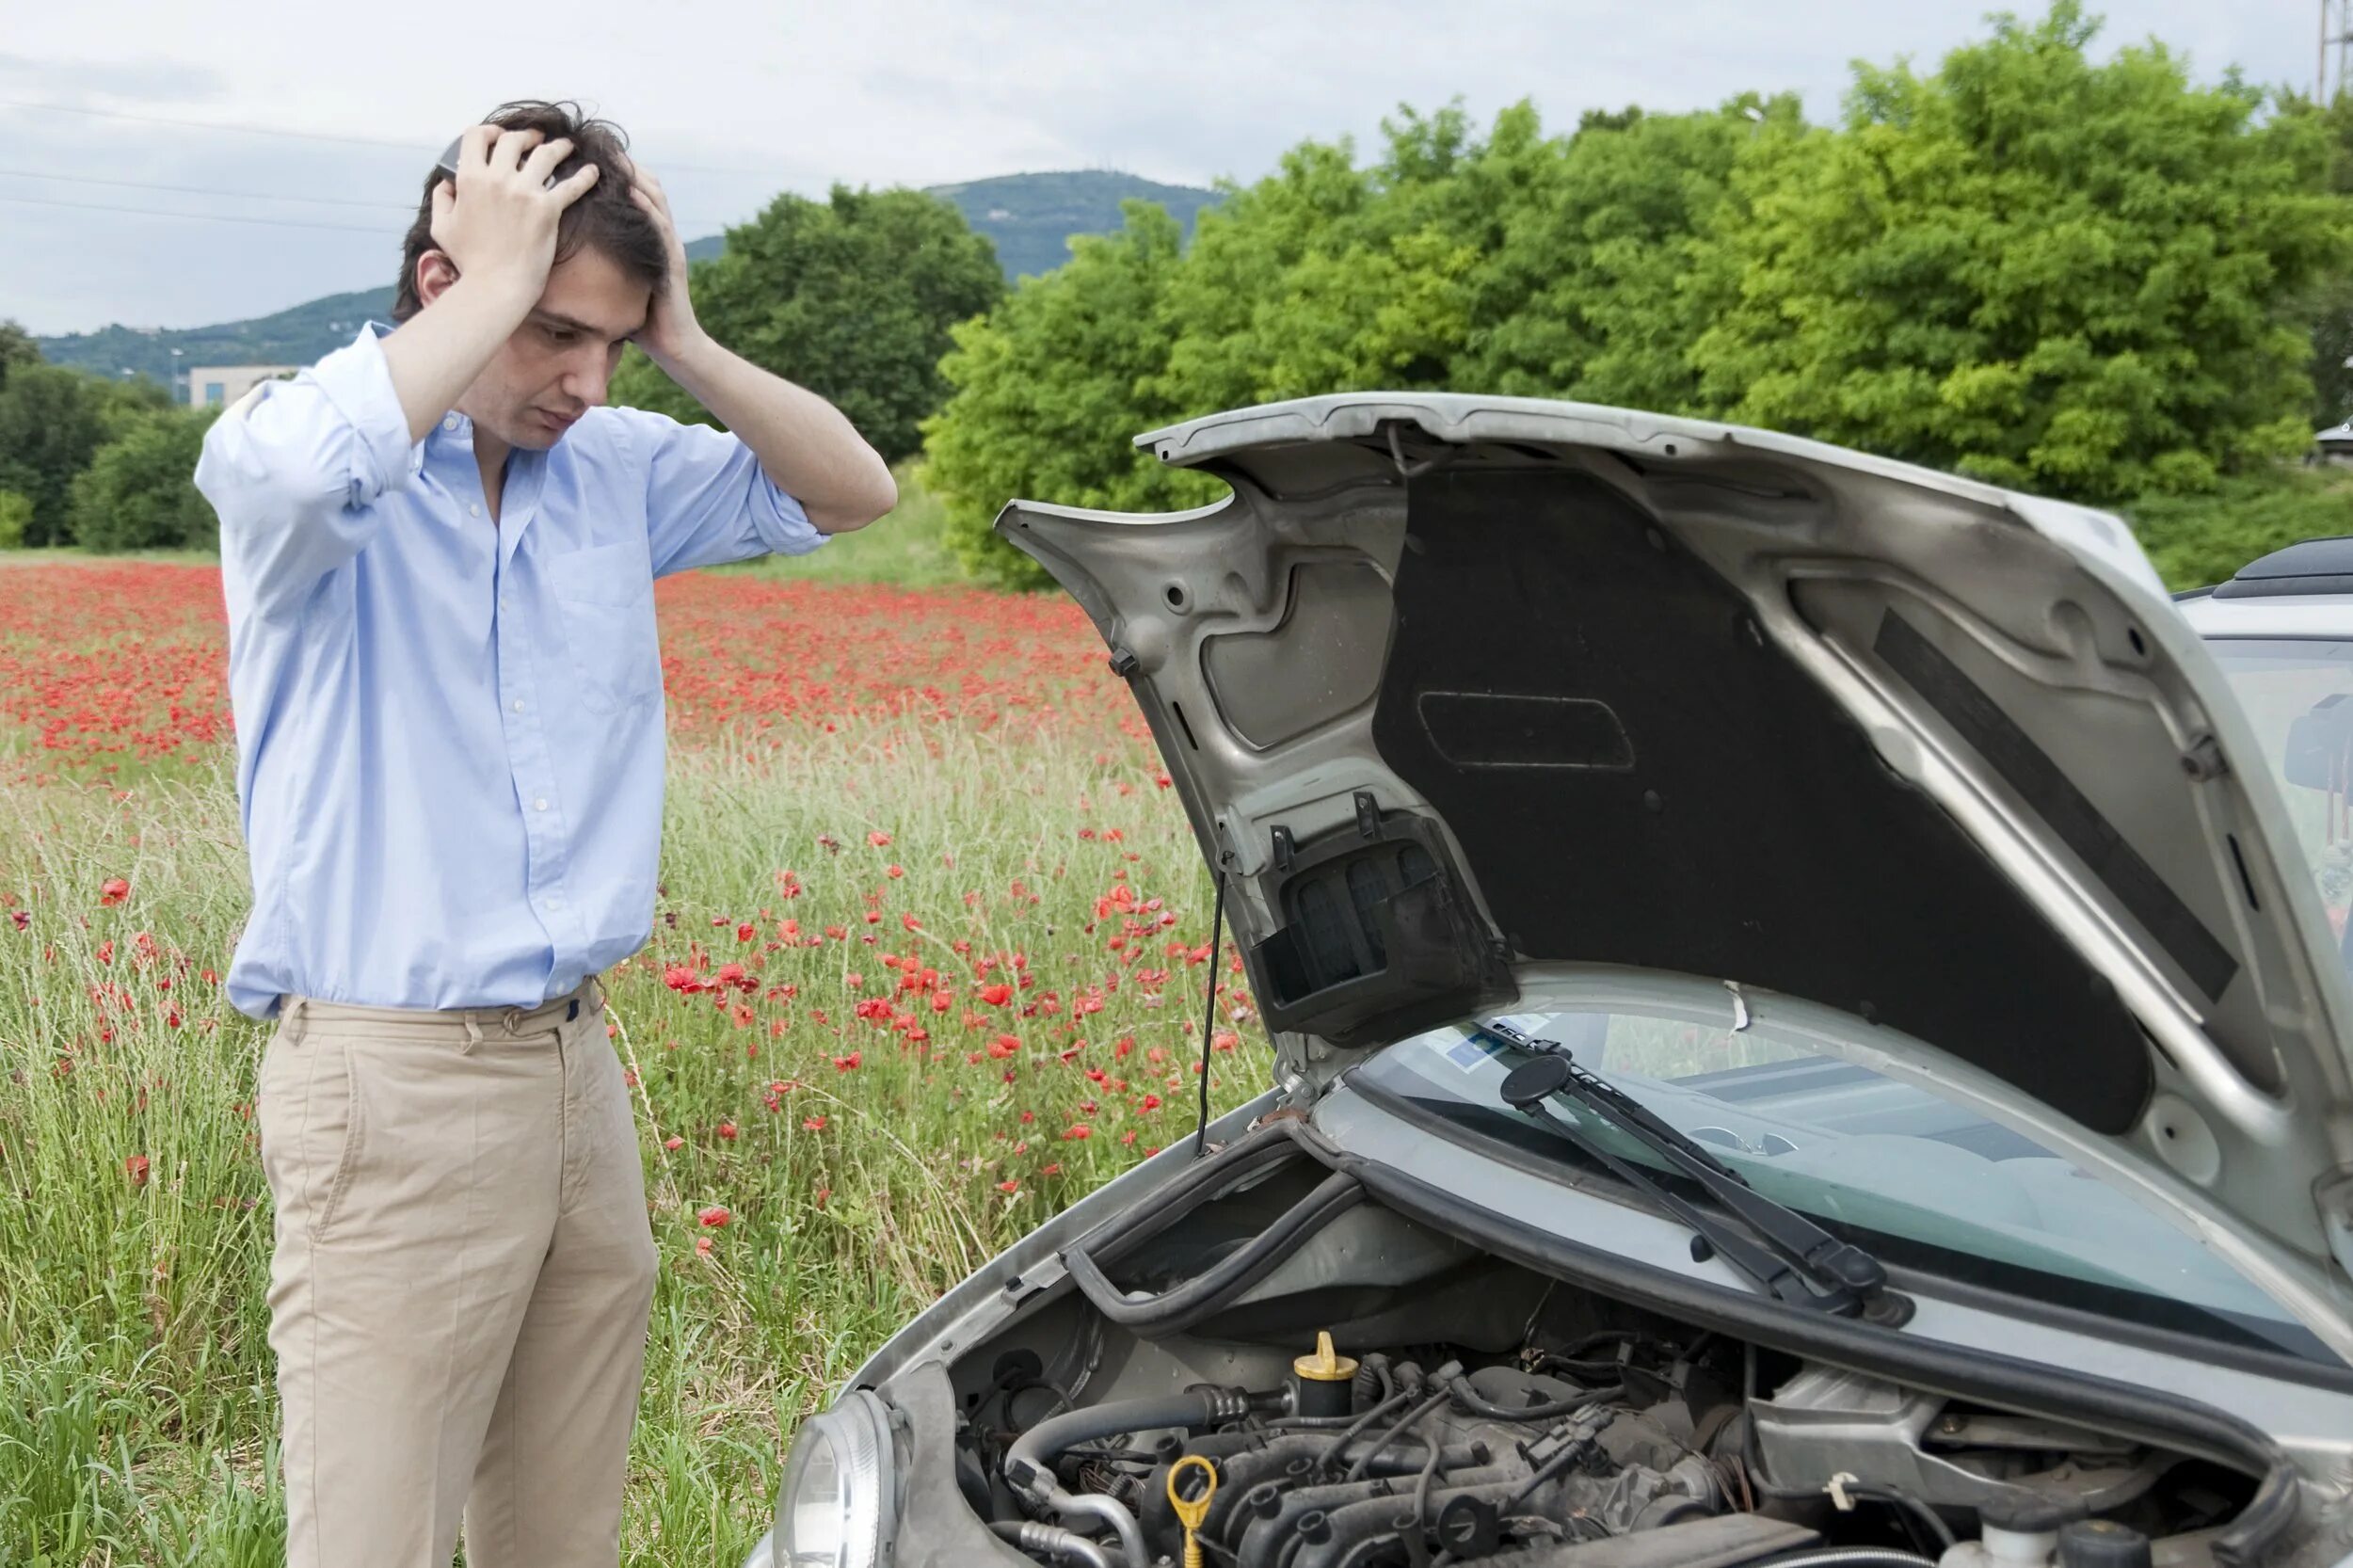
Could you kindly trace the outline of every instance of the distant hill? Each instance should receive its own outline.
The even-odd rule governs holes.
[[[308,364],[349,341],[367,318],[389,321],[393,290],[389,286],[325,296],[264,317],[196,328],[144,330],[117,325],[92,332],[37,339],[45,359],[116,378],[126,368],[184,392],[176,378],[191,366],[267,363]],[[1112,171],[1088,170],[1017,174],[931,188],[931,193],[955,204],[974,229],[991,238],[1008,279],[1048,271],[1066,261],[1070,235],[1112,232],[1121,226],[1120,201],[1130,197],[1161,202],[1189,232],[1198,210],[1220,200],[1215,191],[1158,183]],[[724,248],[724,237],[712,234],[687,244],[690,262],[715,256]]]
[[[1067,239],[1072,235],[1112,232],[1121,227],[1120,201],[1132,198],[1160,202],[1189,234],[1198,210],[1221,200],[1216,192],[1201,188],[1160,184],[1127,174],[1099,170],[1017,174],[930,188],[929,192],[956,205],[973,229],[991,238],[1007,279],[1047,272],[1068,259]]]

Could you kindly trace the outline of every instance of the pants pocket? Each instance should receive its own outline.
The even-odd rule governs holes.
[[[313,1244],[325,1240],[348,1189],[363,1150],[366,1116],[358,1053],[344,1040],[314,1036],[291,1043],[276,1036],[266,1048],[256,1106],[265,1178],[283,1222],[299,1225]]]

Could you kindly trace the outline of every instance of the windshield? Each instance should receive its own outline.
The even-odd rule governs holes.
[[[1503,1014],[1500,1020],[1524,1034],[1568,1046],[1576,1061],[1709,1150],[1764,1195],[1804,1213],[1888,1263],[2237,1347],[2268,1349],[2336,1365],[2326,1346],[2244,1277],[2131,1197],[2026,1138],[1955,1102],[1842,1060],[1819,1037],[1756,1015],[1736,1030],[1728,1008],[1613,1007]],[[1602,1164],[1501,1101],[1501,1080],[1524,1057],[1495,1033],[1451,1025],[1398,1043],[1352,1072],[1350,1085],[1459,1138],[1597,1175]],[[1705,1203],[1705,1192],[1646,1147],[1586,1112],[1580,1125],[1593,1140],[1688,1200]],[[1554,1113],[1577,1119],[1578,1107],[1556,1096]]]
[[[2207,648],[2229,680],[2258,738],[2260,753],[2281,783],[2307,865],[2315,879],[2332,924],[2343,944],[2348,904],[2353,903],[2353,805],[2348,805],[2348,774],[2353,774],[2353,640],[2209,638]]]

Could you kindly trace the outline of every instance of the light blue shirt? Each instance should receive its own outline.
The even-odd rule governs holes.
[[[412,446],[374,321],[350,344],[221,417],[206,435],[195,482],[219,516],[239,796],[254,897],[225,983],[232,1005],[257,1019],[276,1016],[281,993],[369,1005],[432,1009],[537,1004],[639,950],[650,937],[664,788],[664,708],[651,584],[664,574],[774,552],[803,553],[825,540],[737,437],[638,409],[592,408],[548,452],[512,451],[494,523],[480,481],[469,419],[454,411]]]

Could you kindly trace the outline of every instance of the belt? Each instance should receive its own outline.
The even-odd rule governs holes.
[[[280,1016],[281,1028],[300,1034],[337,1025],[369,1028],[396,1027],[407,1032],[421,1030],[464,1036],[468,1049],[493,1030],[515,1035],[551,1030],[576,1019],[584,1010],[600,1012],[605,1000],[600,975],[591,973],[570,991],[535,1005],[446,1009],[396,1008],[338,1002],[297,995],[282,996]]]

